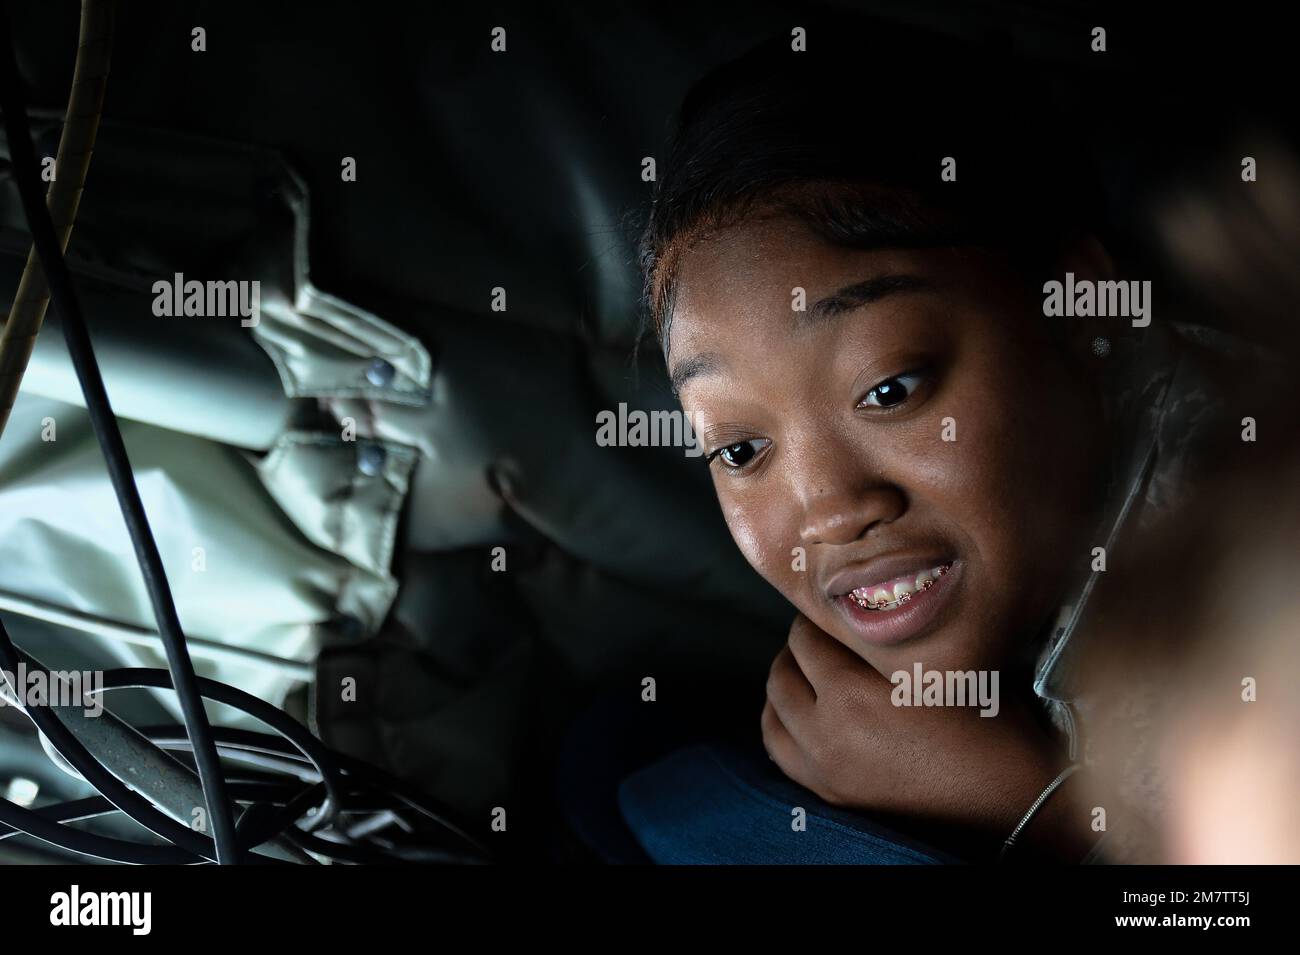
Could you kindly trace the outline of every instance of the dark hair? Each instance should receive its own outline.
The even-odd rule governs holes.
[[[1006,252],[1029,275],[1039,275],[1065,243],[1088,228],[1088,212],[1097,208],[1091,179],[1082,168],[1077,128],[1053,111],[1044,77],[1013,58],[1007,48],[971,47],[945,37],[855,21],[808,27],[806,51],[794,52],[789,34],[777,36],[703,78],[685,97],[641,239],[643,338],[648,328],[666,345],[677,269],[682,253],[703,238],[757,216],[792,214],[833,243],[862,248],[980,245]],[[941,181],[941,163],[946,156],[956,159],[956,181]]]

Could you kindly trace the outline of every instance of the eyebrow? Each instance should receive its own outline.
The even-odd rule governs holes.
[[[800,325],[813,325],[860,307],[877,302],[894,294],[932,290],[936,287],[932,281],[921,276],[908,274],[888,274],[878,276],[847,286],[815,303],[806,313],[795,312],[796,320]]]
[[[911,274],[887,274],[870,278],[842,288],[836,292],[819,300],[807,312],[794,312],[797,326],[804,327],[819,324],[854,309],[878,302],[892,295],[910,292],[933,290],[936,286],[930,279]],[[673,394],[678,395],[688,379],[717,372],[725,364],[721,356],[714,352],[703,352],[679,362],[671,372],[670,378]]]
[[[678,395],[683,385],[690,379],[697,376],[713,373],[719,370],[724,363],[719,355],[713,352],[705,352],[693,356],[678,363],[672,371],[670,378],[673,394]]]

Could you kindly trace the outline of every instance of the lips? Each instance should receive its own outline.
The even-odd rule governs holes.
[[[959,590],[962,563],[954,558],[930,554],[882,558],[848,568],[836,574],[827,584],[826,592],[853,631],[867,642],[875,644],[895,644],[930,632],[941,625]]]

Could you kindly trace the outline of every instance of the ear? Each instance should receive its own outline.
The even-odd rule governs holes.
[[[1063,282],[1067,272],[1073,273],[1076,283],[1085,280],[1093,282],[1115,280],[1116,270],[1110,254],[1097,236],[1088,233],[1071,242],[1057,259],[1052,277]],[[1094,348],[1099,339],[1112,348],[1117,344],[1117,338],[1129,325],[1113,318],[1092,316],[1061,318],[1065,325],[1063,338],[1070,353],[1081,361],[1096,362],[1097,358]]]

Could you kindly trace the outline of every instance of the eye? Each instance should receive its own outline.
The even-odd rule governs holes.
[[[720,458],[727,468],[733,470],[740,470],[749,464],[766,445],[770,443],[767,439],[754,439],[723,446],[709,453],[706,459],[710,462],[715,458]]]
[[[886,379],[873,387],[860,403],[859,407],[866,406],[886,408],[897,405],[908,398],[920,384],[922,377],[919,373],[909,373]]]

